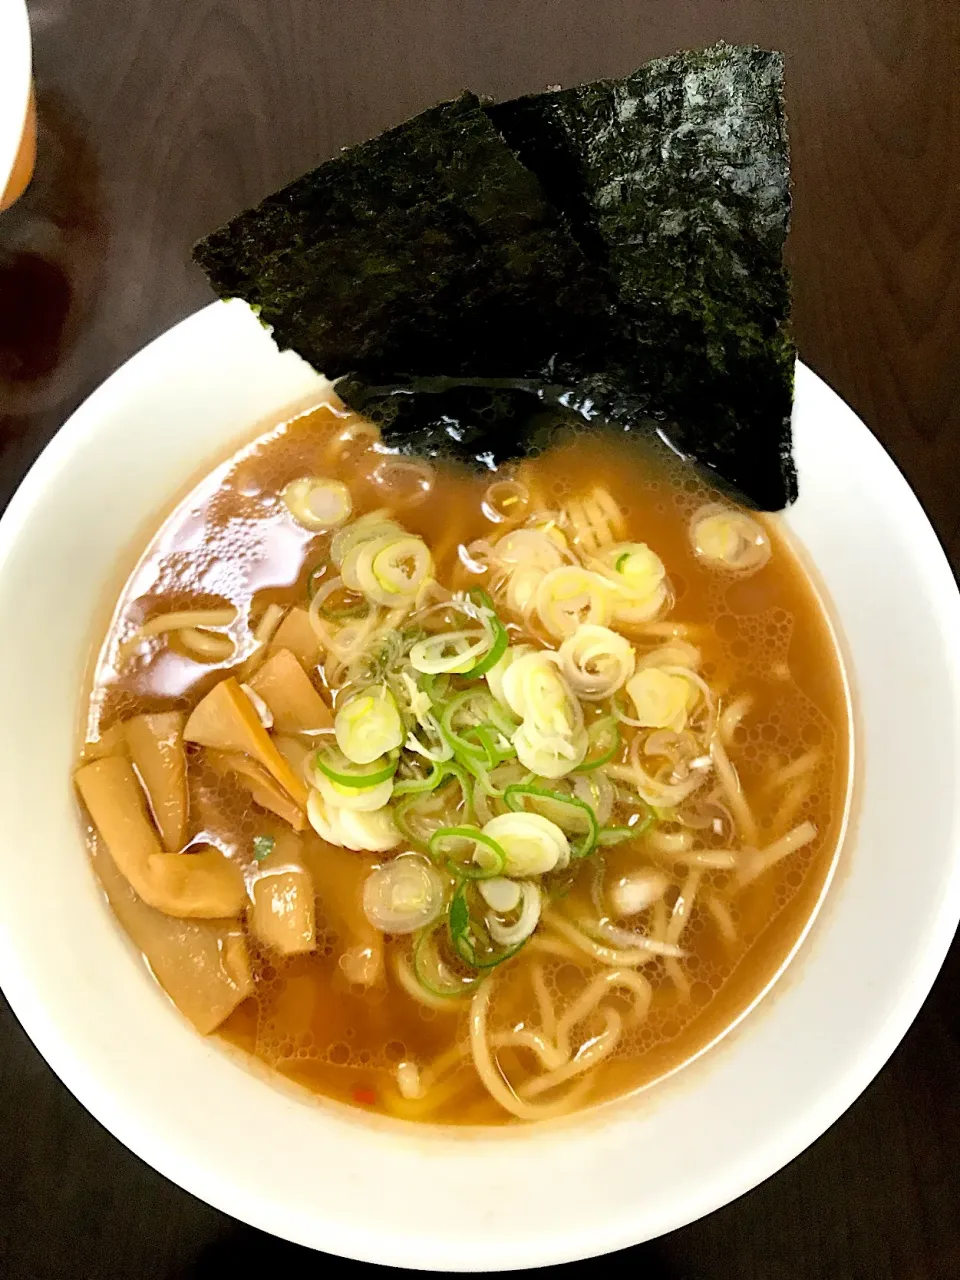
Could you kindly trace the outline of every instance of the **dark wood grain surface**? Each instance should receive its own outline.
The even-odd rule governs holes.
[[[858,411],[895,457],[917,490],[957,567],[960,555],[960,10],[957,0],[32,0],[40,135],[37,177],[25,200],[0,219],[0,500],[6,501],[34,457],[81,400],[132,352],[210,297],[188,251],[197,236],[323,158],[466,86],[499,97],[626,71],[646,58],[723,38],[778,47],[786,52],[796,202],[791,247],[800,353]],[[908,1037],[870,1089],[822,1139],[774,1179],[706,1220],[616,1257],[613,1265],[654,1280],[956,1280],[960,1272],[960,958],[957,946]],[[162,1280],[212,1276],[227,1265],[236,1276],[297,1273],[324,1260],[241,1226],[174,1188],[110,1138],[56,1081],[4,1005],[0,1017],[0,1275],[11,1280]]]

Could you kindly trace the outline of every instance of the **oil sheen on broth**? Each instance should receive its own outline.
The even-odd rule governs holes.
[[[773,521],[755,522],[674,460],[615,439],[574,437],[533,461],[484,477],[395,458],[380,451],[374,429],[332,403],[267,432],[205,478],[166,520],[124,587],[96,661],[77,776],[94,864],[118,916],[172,998],[203,1033],[215,1032],[316,1093],[403,1117],[472,1124],[557,1115],[645,1085],[687,1060],[725,1028],[769,980],[808,920],[834,856],[847,794],[847,712],[838,657],[812,588]],[[490,834],[486,842],[448,833],[463,827]],[[437,761],[408,748],[410,730]]]

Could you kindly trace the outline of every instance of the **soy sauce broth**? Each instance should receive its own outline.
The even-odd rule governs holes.
[[[688,928],[682,990],[658,961],[642,970],[654,986],[650,1013],[597,1069],[580,1106],[639,1088],[675,1069],[719,1034],[761,991],[797,940],[819,897],[836,852],[848,796],[848,710],[839,657],[816,592],[774,519],[764,520],[774,550],[767,566],[743,579],[702,564],[691,549],[691,514],[718,496],[676,460],[617,438],[579,436],[512,470],[552,509],[598,486],[623,509],[627,539],[650,544],[666,566],[676,601],[666,620],[684,625],[703,654],[702,675],[723,700],[749,694],[752,708],[736,732],[729,751],[766,843],[805,818],[815,823],[818,838],[756,879],[728,908],[737,938],[727,940],[705,900],[723,895],[728,873],[707,872]],[[254,627],[268,605],[302,603],[328,573],[329,534],[311,534],[291,520],[279,496],[287,483],[305,474],[340,478],[352,491],[355,516],[384,507],[432,549],[437,580],[457,589],[479,581],[463,548],[501,531],[483,512],[484,495],[494,477],[440,465],[429,493],[420,492],[416,477],[378,449],[363,421],[324,405],[259,437],[202,480],[164,522],[120,594],[93,675],[84,730],[87,755],[127,716],[193,706],[240,658],[206,665],[172,644],[153,645],[121,662],[122,643],[148,616],[188,607],[235,606],[237,635]],[[312,953],[283,960],[250,942],[255,989],[216,1033],[316,1094],[391,1114],[448,1123],[499,1123],[510,1119],[482,1087],[468,1056],[456,1058],[468,1034],[468,1011],[429,1008],[412,999],[397,981],[389,956],[407,941],[387,939],[384,978],[368,989],[350,980],[340,960],[346,947],[358,945],[347,924],[364,874],[377,859],[331,848],[307,830],[304,855],[316,888],[317,947]],[[491,1030],[539,1027],[543,1012],[533,991],[533,965],[541,988],[562,1010],[600,969],[592,959],[535,953],[529,947],[504,965],[491,1008]],[[213,775],[190,754],[190,822],[216,829],[220,848],[249,869],[253,841],[265,819],[242,790]],[[445,1053],[458,1061],[423,1101],[401,1097],[395,1084],[398,1063],[433,1064]],[[612,848],[604,854],[609,877],[658,859],[634,843]],[[779,770],[816,754],[805,794],[774,783]],[[590,904],[592,870],[585,867],[569,888],[561,909],[573,915]],[[507,1071],[529,1072],[533,1064],[526,1049],[508,1048],[501,1059]],[[96,860],[110,857],[91,834]],[[311,674],[323,693],[323,667]]]

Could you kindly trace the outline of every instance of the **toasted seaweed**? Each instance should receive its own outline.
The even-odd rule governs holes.
[[[519,456],[531,455],[547,447],[557,436],[592,420],[578,402],[570,402],[569,388],[525,379],[481,379],[425,378],[375,387],[349,376],[336,384],[339,395],[355,410],[379,423],[383,444],[402,453],[431,458],[451,456],[482,468],[494,468]]]
[[[338,382],[346,403],[378,420],[391,447],[432,456],[445,452],[486,466],[536,449],[553,421],[571,412],[630,431],[656,432],[754,505],[776,510],[797,495],[790,431],[794,350],[788,332],[789,290],[781,256],[790,208],[781,56],[757,49],[719,45],[654,61],[631,76],[483,107],[473,94],[439,106],[321,166],[203,240],[194,252],[221,296],[246,298],[283,347],[291,347]]]
[[[574,357],[557,359],[554,375],[588,391],[611,419],[624,420],[644,409],[659,417],[675,446],[721,476],[759,506],[778,509],[797,496],[790,429],[795,351],[789,333],[790,293],[782,256],[790,209],[787,138],[782,96],[782,56],[762,49],[721,45],[652,61],[628,77],[519,99],[488,109],[502,135],[537,177],[614,293],[622,329],[602,371]]]
[[[466,93],[326,162],[199,242],[193,253],[221,297],[242,297],[255,308],[281,348],[291,348],[332,379],[349,372],[374,383],[419,375],[544,377],[557,350],[571,351],[591,365],[607,308],[592,267],[545,196],[537,179],[504,143],[474,95]]]

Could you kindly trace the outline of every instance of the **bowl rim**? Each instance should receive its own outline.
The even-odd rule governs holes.
[[[29,23],[25,0],[0,0],[0,197],[5,190],[19,152],[28,109],[32,70],[32,56]]]
[[[260,1228],[313,1247],[370,1262],[450,1270],[486,1270],[545,1265],[594,1256],[638,1243],[628,1218],[581,1228],[575,1225],[559,1240],[515,1247],[508,1254],[493,1240],[471,1242],[470,1257],[454,1254],[441,1241],[433,1245],[414,1232],[408,1240],[384,1235],[359,1236],[349,1227],[317,1217],[324,1230],[305,1234],[295,1218],[282,1219],[271,1202],[239,1194],[229,1179],[211,1180],[206,1169],[178,1164],[158,1126],[113,1105],[110,1090],[78,1063],[67,1039],[48,1016],[41,997],[0,930],[0,974],[5,995],[24,1029],[61,1080],[112,1134],[172,1181],[223,1211]],[[854,1101],[886,1062],[915,1017],[937,975],[960,918],[960,849],[956,849],[926,936],[918,939],[907,982],[890,997],[869,1041],[861,1044],[854,1060],[803,1114],[787,1117],[779,1130],[754,1139],[735,1163],[663,1217],[656,1235],[674,1230],[732,1201],[781,1169],[821,1135]],[[0,583],[4,577],[12,549],[51,482],[80,455],[98,431],[98,414],[113,395],[130,393],[144,368],[173,340],[202,342],[207,328],[218,324],[227,304],[217,302],[197,312],[155,339],[112,375],[71,417],[35,462],[0,520]],[[943,550],[916,497],[882,446],[844,405],[860,432],[858,447],[880,467],[897,498],[897,516],[904,537],[912,538],[924,557],[943,624],[960,633],[960,595]],[[801,365],[797,367],[798,399],[818,385],[833,396],[817,376]],[[954,696],[955,719],[960,723],[960,696]],[[960,798],[953,797],[954,809],[960,814]]]

